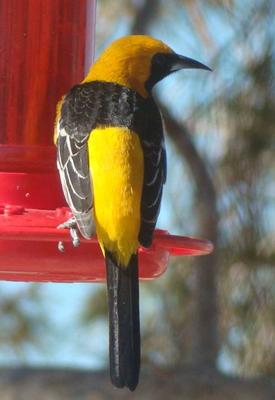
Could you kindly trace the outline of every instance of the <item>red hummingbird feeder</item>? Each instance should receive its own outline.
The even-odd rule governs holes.
[[[67,92],[72,85],[82,80],[86,69],[92,62],[94,39],[95,13],[95,0],[85,0],[78,2],[71,0],[40,1],[30,0],[19,2],[1,0],[0,25],[0,47],[1,51],[0,64],[0,258],[0,280],[41,282],[45,281],[58,282],[82,282],[103,281],[105,277],[104,259],[95,236],[89,241],[82,239],[79,248],[73,248],[68,230],[57,229],[57,226],[69,218],[71,212],[66,208],[56,166],[56,151],[52,140],[56,104],[63,94]],[[214,247],[209,241],[193,238],[170,235],[167,231],[156,230],[151,248],[139,248],[140,279],[152,279],[161,275],[166,269],[170,255],[201,255],[210,253]],[[61,253],[56,245],[60,241],[65,242],[65,252]]]

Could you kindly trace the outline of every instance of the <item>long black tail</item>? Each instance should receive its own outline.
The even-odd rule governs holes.
[[[107,250],[105,253],[109,309],[109,342],[110,364],[110,374],[112,383],[119,388],[126,386],[132,391],[135,389],[138,383],[140,366],[140,333],[139,310],[139,293],[138,270],[138,264],[137,255],[132,256],[127,268],[118,266],[113,256]]]

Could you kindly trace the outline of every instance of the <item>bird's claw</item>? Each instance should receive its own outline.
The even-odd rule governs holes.
[[[57,226],[57,229],[69,229],[73,228],[76,229],[77,227],[77,225],[75,217],[72,217],[63,223]]]
[[[57,226],[57,229],[69,229],[70,234],[72,241],[73,247],[78,247],[80,244],[80,239],[78,234],[78,230],[76,220],[73,216],[72,218]],[[64,243],[61,241],[59,241],[58,244],[58,249],[60,252],[64,252],[65,250]]]
[[[74,247],[78,247],[80,244],[80,239],[78,233],[77,228],[72,228],[71,226],[70,230],[70,234],[72,241],[72,243]]]
[[[64,243],[61,241],[59,241],[58,244],[58,250],[63,253],[65,250]]]

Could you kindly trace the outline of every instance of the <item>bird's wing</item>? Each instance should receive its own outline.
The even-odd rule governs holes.
[[[95,112],[93,104],[93,95],[88,85],[76,85],[64,98],[60,110],[60,116],[57,125],[57,164],[61,179],[63,191],[67,202],[72,212],[76,219],[80,231],[84,237],[89,238],[93,233],[94,229],[92,211],[93,202],[92,181],[89,168],[88,151],[88,138],[95,124]]]
[[[150,246],[152,242],[152,238],[159,213],[163,186],[166,180],[166,154],[164,142],[162,122],[161,116],[157,107],[152,98],[147,100],[146,109],[147,120],[146,121],[146,128],[141,138],[144,155],[144,176],[143,189],[141,203],[141,224],[139,236],[139,240],[140,244],[146,247]]]

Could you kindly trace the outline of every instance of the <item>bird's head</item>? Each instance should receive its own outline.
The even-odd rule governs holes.
[[[94,81],[96,80],[112,82],[127,86],[135,90],[142,96],[147,97],[155,84],[170,74],[181,69],[188,68],[196,68],[210,70],[207,66],[190,58],[176,54],[173,50],[161,41],[145,35],[133,35],[123,37],[113,42],[110,46],[106,48],[90,70],[84,82]]]

